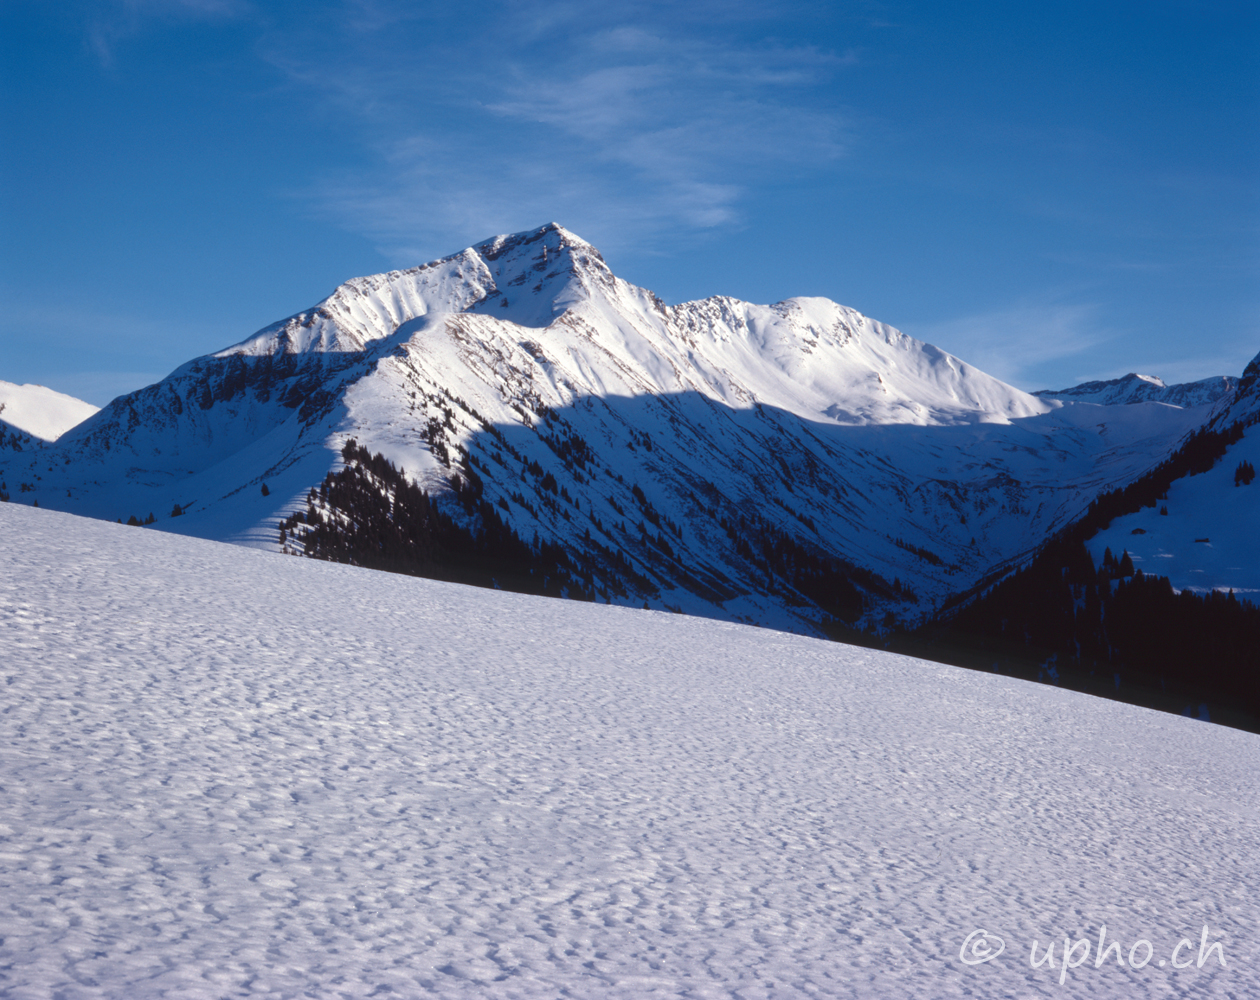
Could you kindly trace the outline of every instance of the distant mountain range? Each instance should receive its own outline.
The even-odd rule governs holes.
[[[556,224],[495,238],[420,267],[347,281],[322,302],[215,354],[192,360],[156,384],[119,398],[48,444],[10,434],[0,472],[11,499],[103,518],[154,522],[156,528],[298,553],[307,551],[369,563],[424,552],[433,574],[462,579],[456,563],[479,560],[484,582],[735,620],[817,635],[925,624],[943,606],[1030,561],[1045,542],[1083,516],[1098,495],[1136,480],[1170,456],[1192,433],[1236,405],[1248,381],[1223,378],[1177,387],[1137,375],[1060,392],[1024,393],[925,343],[824,298],[795,298],[767,306],[718,297],[673,306],[613,275],[596,248]],[[387,523],[411,487],[427,497],[411,503],[412,534],[428,532],[423,543],[367,535],[362,525]],[[513,573],[494,575],[493,552],[516,552]]]
[[[1183,407],[1193,407],[1213,404],[1232,397],[1240,380],[1231,376],[1219,376],[1188,383],[1167,385],[1156,376],[1131,373],[1121,378],[1103,381],[1090,381],[1064,390],[1040,390],[1032,394],[1044,398],[1109,405],[1156,402]]]

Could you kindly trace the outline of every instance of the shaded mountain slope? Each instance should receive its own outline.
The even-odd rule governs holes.
[[[1165,462],[1122,489],[1105,492],[1082,518],[1058,533],[1020,570],[982,593],[947,610],[917,636],[899,638],[893,644],[906,650],[928,642],[944,660],[989,668],[1045,679],[1158,707],[1194,711],[1247,728],[1260,729],[1260,576],[1260,530],[1260,488],[1254,485],[1254,462],[1260,459],[1260,355],[1247,368],[1232,401]]]

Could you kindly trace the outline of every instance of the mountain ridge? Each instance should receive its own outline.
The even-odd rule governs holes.
[[[781,563],[784,546],[866,571],[862,622],[926,616],[936,604],[1023,555],[1086,508],[1100,491],[1142,474],[1203,421],[1204,414],[1167,407],[1089,407],[1042,399],[1007,385],[945,352],[827,299],[795,298],[764,306],[719,296],[673,306],[614,275],[591,244],[553,225],[489,240],[420,267],[349,280],[316,306],[266,327],[236,344],[185,364],[159,383],[118,399],[57,441],[52,456],[7,459],[6,475],[22,478],[44,505],[111,518],[157,514],[159,528],[277,549],[279,521],[307,508],[310,490],[341,467],[348,440],[384,457],[472,527],[479,516],[455,488],[471,485],[525,538],[562,546],[589,568],[592,591],[608,599],[622,559],[647,586],[624,600],[817,634],[826,624]],[[913,579],[916,602],[893,585]],[[723,585],[693,588],[698,575]]]
[[[1210,405],[1229,399],[1238,388],[1239,378],[1232,376],[1215,376],[1187,383],[1167,384],[1156,376],[1130,373],[1118,379],[1090,381],[1060,390],[1038,390],[1031,394],[1040,398],[1096,403],[1110,405],[1155,402],[1184,407]]]

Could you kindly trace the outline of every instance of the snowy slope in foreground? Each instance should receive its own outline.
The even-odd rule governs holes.
[[[0,576],[0,993],[6,996],[219,998],[225,996],[651,997],[1260,996],[1260,741],[1253,735],[989,675],[734,624],[443,585],[1,504]],[[1030,945],[1098,937],[1104,923],[1108,940],[1155,958],[1142,970],[1086,960],[1075,969],[1030,968]],[[977,929],[1005,939],[1005,951],[989,964],[964,965],[959,949]],[[1228,963],[1196,964],[1203,924]],[[1160,967],[1185,936],[1189,968]]]
[[[0,380],[0,420],[45,441],[54,441],[68,430],[99,411],[99,407],[40,385],[30,384],[16,384]]]

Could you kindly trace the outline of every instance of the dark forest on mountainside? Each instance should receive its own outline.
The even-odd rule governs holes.
[[[280,522],[280,543],[307,556],[407,574],[521,592],[586,600],[660,598],[660,588],[615,544],[605,544],[596,537],[608,535],[603,522],[590,511],[584,513],[597,532],[587,529],[581,547],[522,539],[496,507],[483,498],[483,482],[466,455],[450,481],[464,515],[463,524],[380,454],[373,455],[352,440],[342,449],[343,469],[330,473],[307,497],[307,507]],[[839,628],[859,618],[867,604],[863,593],[909,602],[918,600],[908,587],[819,552],[755,514],[715,516],[738,558],[757,570],[770,588],[792,588],[802,606],[813,607],[824,627]],[[620,523],[622,536],[637,543],[636,556],[661,577],[703,594],[713,593],[690,574],[685,554],[676,550],[665,535],[680,536],[680,528],[657,511],[636,484],[631,488],[641,519],[635,524]],[[552,508],[568,494],[535,462],[524,468],[532,481],[536,503]],[[533,505],[518,491],[512,501],[533,511]],[[614,511],[628,520],[630,515],[609,498]],[[431,439],[442,440],[431,428]]]
[[[478,514],[476,531],[462,526],[436,504],[426,491],[414,484],[380,454],[373,456],[351,439],[343,449],[344,468],[328,474],[320,487],[309,492],[307,510],[296,512],[280,523],[280,542],[300,541],[307,556],[383,570],[534,594],[594,600],[594,587],[562,546],[545,542],[525,543],[481,495],[480,481],[474,474],[455,480],[457,495],[467,511]]]

